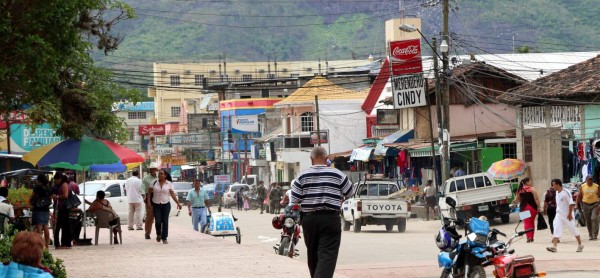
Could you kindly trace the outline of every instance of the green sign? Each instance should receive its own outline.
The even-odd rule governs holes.
[[[11,135],[10,140],[11,154],[23,154],[37,148],[63,140],[63,138],[55,134],[55,130],[51,128],[51,126],[47,124],[38,125],[35,130],[33,130],[25,124],[11,124],[10,129]]]

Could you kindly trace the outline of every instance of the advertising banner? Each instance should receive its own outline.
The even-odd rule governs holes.
[[[155,125],[139,125],[139,135],[149,135],[152,133],[155,135],[165,135],[165,125],[163,124],[157,124]]]
[[[61,141],[63,138],[55,134],[55,130],[51,128],[51,126],[47,124],[38,125],[34,131],[25,124],[11,124],[10,127],[11,135],[10,140],[11,154],[24,154],[39,147]]]
[[[231,181],[231,176],[229,175],[214,175],[214,183],[230,183]]]
[[[392,63],[392,75],[398,75],[420,73],[423,71],[421,56],[421,48],[420,39],[411,39],[413,40],[394,41],[390,42],[389,47],[390,51],[390,55]]]
[[[392,77],[392,84],[393,104],[395,109],[407,108],[411,107],[424,106],[426,105],[426,95],[425,91],[426,81],[423,76],[420,72],[419,74],[396,76]]]
[[[321,144],[326,143],[328,143],[328,131],[322,131],[324,130],[320,131],[320,142]],[[319,139],[316,131],[312,131],[310,137],[310,143],[314,145],[316,145]]]
[[[258,124],[258,116],[256,115],[245,115],[243,116],[232,116],[231,119],[231,123],[232,133],[252,133],[257,132],[259,131]]]

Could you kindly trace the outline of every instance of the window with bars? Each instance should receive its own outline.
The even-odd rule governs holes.
[[[180,76],[178,75],[171,75],[170,78],[170,85],[173,86],[179,86],[181,85],[180,80]]]
[[[194,77],[195,83],[194,81],[195,86],[201,86],[203,85],[203,81],[204,75],[195,75]]]
[[[182,107],[177,106],[175,107],[171,107],[171,117],[178,117],[180,116],[181,108]]]
[[[133,119],[146,119],[146,112],[128,112],[128,119],[132,120]]]
[[[128,132],[129,141],[134,141],[135,139],[135,129],[128,129],[127,133]]]
[[[301,125],[301,131],[304,132],[308,132],[313,131],[314,121],[313,113],[311,112],[306,112],[302,114],[301,115],[300,119]]]
[[[502,146],[503,153],[503,157],[504,159],[508,158],[515,159],[517,158],[516,147],[516,143],[509,143],[505,144],[500,144],[501,148]]]

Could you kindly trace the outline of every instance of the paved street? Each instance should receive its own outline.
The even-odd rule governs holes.
[[[271,247],[278,241],[279,231],[271,227],[272,214],[260,214],[256,211],[240,212],[234,210],[243,236],[241,245],[236,244],[234,238],[217,238],[193,232],[191,228],[191,220],[184,207],[180,216],[171,218],[170,236],[168,245],[149,240],[144,240],[142,231],[123,231],[124,245],[108,245],[108,230],[101,230],[99,246],[75,247],[71,250],[52,250],[55,256],[64,260],[70,277],[104,277],[125,276],[162,277],[174,275],[192,277],[202,276],[215,277],[263,277],[277,275],[288,277],[308,277],[304,244],[299,245],[300,257],[292,259],[276,255]],[[437,250],[432,237],[439,226],[439,222],[412,219],[408,224],[406,233],[385,232],[383,226],[363,227],[362,233],[343,232],[342,243],[336,277],[438,277],[440,272],[436,260]],[[585,242],[584,253],[575,253],[576,245],[574,238],[565,238],[559,246],[559,253],[553,254],[545,251],[549,237],[549,230],[536,234],[536,243],[530,244],[520,241],[514,245],[517,254],[532,254],[536,257],[538,269],[547,271],[549,277],[596,277],[600,271],[600,242]],[[508,233],[514,230],[515,222],[514,218],[509,225],[495,224],[495,228]],[[93,236],[93,231],[88,230],[88,237]],[[493,269],[487,268],[489,276]]]

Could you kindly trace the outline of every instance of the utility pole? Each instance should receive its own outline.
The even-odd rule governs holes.
[[[318,97],[319,96],[315,95],[315,103],[316,119],[317,137],[317,145],[320,146],[321,146],[321,142],[320,125],[319,112]]]
[[[248,174],[247,172],[248,166],[247,149],[248,145],[248,134],[244,134],[244,156],[243,171],[246,182],[247,182],[247,178]]]
[[[443,40],[442,44],[446,43],[447,47],[446,51],[442,50],[443,66],[442,72],[443,92],[443,114],[444,112],[442,130],[442,151],[441,155],[442,161],[442,182],[445,182],[449,177],[450,162],[449,151],[450,122],[449,119],[449,92],[450,94],[448,78],[450,74],[449,69],[448,53],[450,48],[448,25],[449,0],[443,0]]]
[[[436,114],[437,118],[437,125],[438,141],[441,146],[442,135],[443,133],[441,126],[442,124],[442,110],[440,90],[441,83],[440,81],[438,60],[437,43],[437,39],[434,37],[432,40],[433,62],[434,67],[435,89]],[[438,179],[437,168],[435,156],[433,156],[433,167],[435,177],[435,181],[437,192],[439,192],[439,187],[442,183],[436,179]],[[431,126],[432,132],[431,136],[432,146],[432,152],[434,151],[433,138],[433,126]],[[430,124],[433,119],[430,114]],[[444,177],[442,174],[440,178]],[[443,165],[440,166],[444,169]],[[442,182],[446,182],[443,179]],[[440,154],[440,158],[442,157]]]

